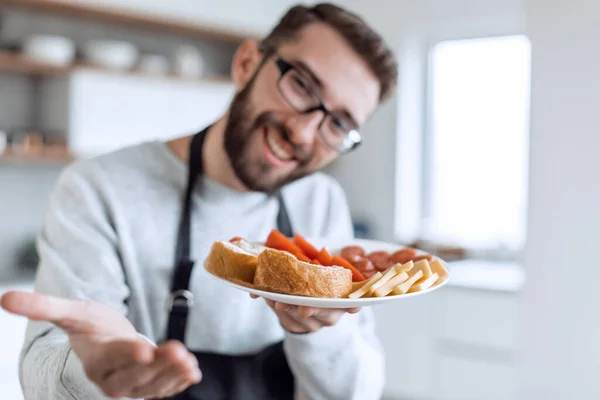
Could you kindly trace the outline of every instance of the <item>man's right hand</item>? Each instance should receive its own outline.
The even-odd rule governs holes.
[[[151,398],[169,397],[185,390],[188,386],[200,382],[201,374],[195,357],[180,342],[170,341],[156,347],[140,337],[128,319],[117,311],[97,302],[56,298],[36,293],[11,291],[0,297],[0,306],[10,312],[35,320],[47,321],[55,324],[67,333],[73,350],[82,362],[86,374],[108,397]]]

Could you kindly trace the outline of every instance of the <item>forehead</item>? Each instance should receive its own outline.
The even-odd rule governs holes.
[[[282,57],[291,62],[300,61],[310,68],[316,77],[323,83],[322,96],[327,107],[333,110],[347,110],[359,124],[363,124],[377,107],[379,96],[379,82],[366,63],[352,48],[339,33],[329,26],[321,23],[314,23],[302,29],[298,34],[296,40],[290,41],[281,45],[278,51]]]

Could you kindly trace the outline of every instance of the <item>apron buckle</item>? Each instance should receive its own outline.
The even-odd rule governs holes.
[[[167,305],[167,312],[171,312],[174,306],[183,303],[187,308],[191,308],[194,304],[194,294],[187,290],[178,290],[171,293],[168,300]]]

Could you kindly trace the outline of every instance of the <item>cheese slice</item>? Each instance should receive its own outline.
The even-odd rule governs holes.
[[[399,263],[394,265],[393,267],[396,271],[399,274],[410,271],[414,266],[414,262],[412,260],[405,263],[406,264],[401,264]]]
[[[425,290],[433,286],[439,278],[439,276],[435,272],[431,277],[427,278],[423,278],[416,282],[416,283],[407,291],[411,293]]]
[[[416,271],[421,270],[423,274],[423,278],[426,279],[432,276],[432,271],[430,267],[429,262],[425,259],[424,259],[417,261],[414,265],[414,266],[408,274],[412,276]]]
[[[376,282],[383,276],[381,272],[378,272],[372,276],[364,285],[357,290],[348,295],[349,298],[356,299],[361,297],[366,294],[370,287]]]
[[[407,272],[403,272],[398,274],[388,281],[374,292],[375,297],[383,297],[388,295],[397,286],[409,279],[409,276]]]
[[[365,285],[368,281],[368,279],[363,280],[358,282],[352,282],[352,292],[353,292],[359,289]]]
[[[412,276],[410,276],[408,280],[397,286],[393,289],[393,293],[397,295],[406,294],[413,284],[423,277],[423,271],[421,270],[416,270]],[[412,269],[411,272],[413,272]]]
[[[414,265],[412,261],[408,261],[410,262],[403,264],[397,264],[388,269],[385,273],[381,279],[371,286],[367,292],[369,296],[372,296],[375,292],[377,290],[397,275],[411,270]]]
[[[449,272],[445,267],[442,262],[438,259],[435,259],[429,263],[432,272],[438,275],[438,279],[437,280],[434,284],[436,285],[441,283],[448,279],[449,279]]]

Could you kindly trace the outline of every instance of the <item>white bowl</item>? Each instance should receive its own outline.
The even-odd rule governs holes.
[[[75,45],[73,41],[65,37],[49,35],[36,35],[25,40],[23,48],[23,53],[30,58],[38,61],[60,66],[65,66],[70,64],[73,62],[75,55]]]
[[[82,48],[82,52],[84,59],[92,63],[106,68],[124,70],[130,69],[134,67],[138,58],[138,49],[132,44],[128,42],[105,40],[87,42]]]

